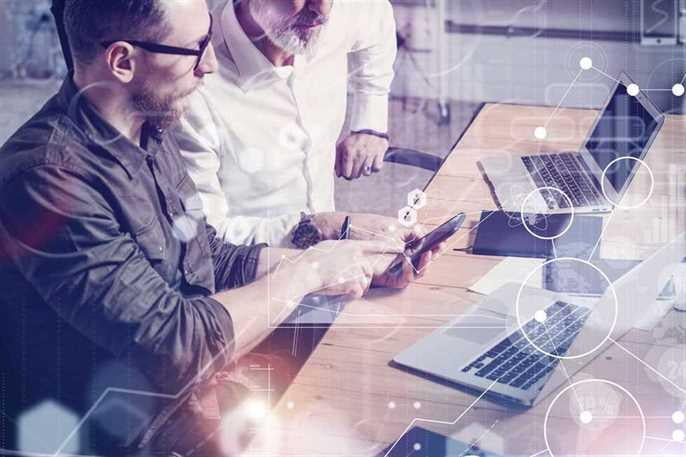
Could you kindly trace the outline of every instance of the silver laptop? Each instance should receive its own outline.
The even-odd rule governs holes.
[[[625,156],[643,160],[665,119],[642,91],[631,97],[627,92],[628,86],[633,83],[626,74],[621,74],[619,81],[612,90],[604,108],[597,118],[581,150],[556,153],[516,156],[495,156],[482,159],[479,164],[497,198],[499,205],[503,211],[542,213],[571,213],[571,205],[576,213],[608,212],[619,202],[638,168],[636,160],[617,160]],[[603,171],[607,168],[607,175],[603,178]]]
[[[470,313],[451,322],[398,354],[392,361],[396,364],[477,392],[486,392],[486,397],[508,405],[529,407],[557,388],[608,348],[614,339],[621,337],[650,312],[650,308],[670,278],[671,272],[683,259],[686,252],[686,232],[663,247],[615,281],[599,298],[577,297],[509,283],[484,299]],[[521,289],[518,310],[514,306]]]

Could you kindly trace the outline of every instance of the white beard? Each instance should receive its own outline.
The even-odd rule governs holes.
[[[307,36],[301,36],[296,30],[293,23],[282,21],[269,5],[269,0],[252,0],[250,3],[250,13],[259,26],[264,30],[267,37],[276,45],[287,52],[296,55],[307,55],[311,56],[314,52],[319,41],[321,29],[324,25],[307,32]]]

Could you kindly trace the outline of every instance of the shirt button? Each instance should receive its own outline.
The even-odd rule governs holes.
[[[160,245],[158,248],[159,252],[162,252],[163,250],[163,246]]]

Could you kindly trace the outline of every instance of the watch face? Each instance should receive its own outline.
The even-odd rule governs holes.
[[[316,226],[309,221],[302,223],[296,228],[293,238],[293,244],[301,249],[305,249],[314,245],[321,241],[321,236]]]

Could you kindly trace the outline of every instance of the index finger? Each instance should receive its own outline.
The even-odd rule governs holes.
[[[404,252],[406,245],[398,240],[388,239],[380,239],[378,240],[370,240],[356,241],[358,247],[365,253],[376,254],[388,253],[397,254]]]

